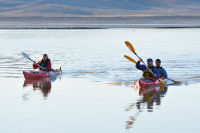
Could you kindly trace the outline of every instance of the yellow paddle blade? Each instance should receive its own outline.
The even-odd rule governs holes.
[[[160,85],[167,85],[161,81],[159,81],[160,83]]]
[[[130,57],[125,55],[124,56],[125,58],[134,63],[136,63],[136,61]]]
[[[183,83],[180,81],[172,81],[175,83]]]
[[[135,52],[134,48],[130,42],[129,41],[125,41],[126,46],[135,54]]]

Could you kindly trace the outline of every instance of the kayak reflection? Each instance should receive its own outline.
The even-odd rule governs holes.
[[[152,112],[153,110],[152,111],[153,107],[153,104],[155,101],[156,105],[160,105],[161,103],[161,97],[165,97],[164,96],[166,93],[168,88],[164,86],[157,86],[159,87],[151,88],[141,88],[136,90],[139,95],[142,95],[142,99],[138,100],[137,105],[137,109],[141,109],[141,104],[146,103],[147,105],[148,112]]]
[[[155,86],[157,87],[149,88],[135,88],[136,92],[141,96],[137,101],[137,102],[130,105],[129,106],[126,110],[126,111],[130,111],[131,109],[135,108],[137,113],[135,115],[131,116],[130,116],[128,121],[126,121],[126,129],[129,129],[133,127],[134,123],[136,120],[137,116],[145,110],[147,110],[147,112],[153,112],[154,106],[154,105],[159,106],[161,105],[161,99],[166,95],[168,88],[169,87],[163,86]]]
[[[47,97],[50,92],[51,92],[51,86],[52,88],[51,83],[52,82],[53,82],[57,79],[55,78],[37,78],[35,79],[26,79],[24,82],[23,87],[25,87],[32,86],[34,91],[39,90],[42,92],[43,96],[43,97]]]

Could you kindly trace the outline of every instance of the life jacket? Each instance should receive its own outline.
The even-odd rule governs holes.
[[[47,67],[48,63],[50,60],[51,59],[47,59],[47,61],[45,63],[43,60],[38,64],[43,67]],[[43,70],[41,69],[43,68],[39,67],[40,70]]]
[[[149,71],[147,67],[146,67],[144,71],[143,72],[142,76],[145,77],[154,77],[152,73]],[[153,70],[154,66],[152,69],[150,69],[153,73]]]
[[[162,67],[156,67],[159,73],[160,75],[161,73],[161,71]]]

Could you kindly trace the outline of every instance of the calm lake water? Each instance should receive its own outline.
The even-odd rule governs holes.
[[[45,133],[64,133],[68,132],[73,133],[86,133],[103,132],[108,133],[115,132],[119,133],[128,132],[193,132],[199,132],[200,116],[199,95],[200,69],[200,44],[200,29],[139,29],[113,29],[71,30],[0,30],[0,99],[1,103],[0,110],[0,132],[5,133]],[[142,72],[136,69],[133,63],[123,57],[127,55],[138,61],[136,56],[125,46],[124,41],[130,41],[133,45],[137,53],[145,62],[147,58],[153,58],[153,60],[160,58],[162,62],[162,66],[166,69],[170,78],[184,83],[177,85],[170,85],[166,87],[162,87],[158,90],[150,90],[140,91],[141,96],[131,86],[137,79],[141,77]],[[29,80],[24,79],[22,72],[32,70],[32,62],[28,60],[21,55],[22,52],[27,53],[32,60],[39,61],[44,53],[47,53],[52,63],[53,68],[57,68],[62,67],[63,74],[55,79]]]

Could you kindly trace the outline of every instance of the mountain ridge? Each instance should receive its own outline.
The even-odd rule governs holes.
[[[150,16],[200,16],[200,1],[196,0],[186,1],[188,0],[162,0],[164,1],[156,0],[150,0],[152,1],[146,0],[72,0],[74,1],[68,0],[12,0],[0,0],[0,18],[17,18],[15,17],[26,18],[36,17],[45,18],[80,17],[91,17],[95,18],[102,17],[134,17],[141,16],[139,17]]]

